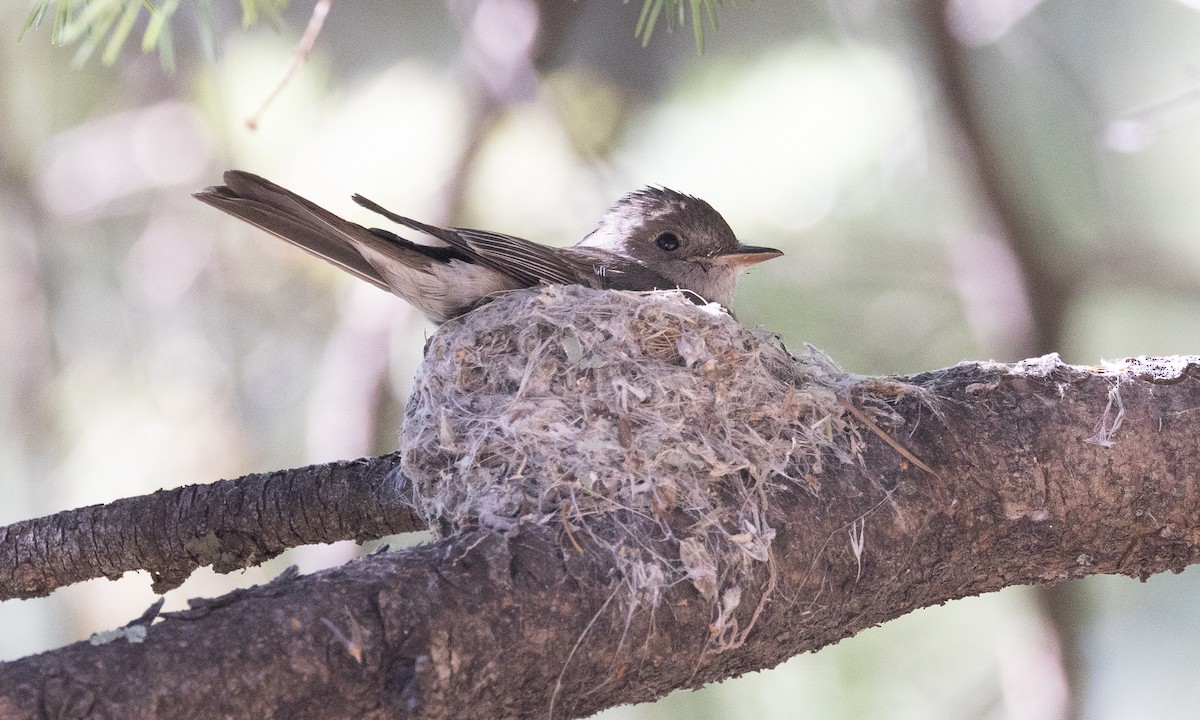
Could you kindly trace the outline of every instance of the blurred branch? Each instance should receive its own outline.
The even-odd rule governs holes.
[[[1200,463],[1191,415],[1200,404],[1200,358],[1145,359],[1111,367],[1071,367],[1050,356],[1016,364],[970,363],[904,378],[849,378],[845,393],[939,475],[918,472],[875,432],[837,432],[857,449],[852,463],[828,458],[817,482],[779,480],[767,487],[774,538],[770,563],[750,563],[736,601],[726,592],[717,604],[694,582],[673,582],[652,599],[626,594],[640,580],[622,571],[615,545],[678,562],[686,530],[667,506],[659,517],[619,508],[570,521],[554,512],[541,523],[518,523],[509,530],[468,529],[435,544],[376,556],[306,577],[285,576],[275,583],[204,601],[152,623],[152,613],[104,638],[0,665],[0,705],[7,718],[96,714],[126,718],[158,717],[164,708],[187,708],[181,717],[462,717],[464,708],[481,717],[575,717],[772,666],[798,653],[815,650],[918,608],[1018,585],[1110,572],[1138,576],[1181,569],[1200,560],[1195,518],[1200,514],[1200,492],[1172,478],[1188,477]],[[441,341],[478,348],[474,327],[443,325]],[[785,373],[772,373],[779,394],[791,398],[814,390]],[[714,378],[748,372],[736,359],[718,361]],[[344,467],[347,474],[391,466],[395,456]],[[720,643],[730,625],[747,629],[740,643]],[[520,293],[493,302],[493,311],[511,313]],[[539,306],[513,322],[546,325]],[[642,313],[648,336],[671,328]],[[509,361],[504,344],[489,347],[499,365]],[[558,302],[582,304],[586,296],[565,291]],[[547,346],[576,333],[568,325]],[[564,403],[578,391],[562,387]]]
[[[448,223],[460,215],[468,180],[486,140],[506,110],[536,98],[540,85],[539,60],[559,50],[567,34],[576,4],[567,5],[556,0],[526,0],[523,13],[514,13],[506,30],[512,37],[523,38],[525,42],[497,42],[498,25],[480,14],[495,11],[494,4],[478,0],[449,0],[448,4],[458,21],[461,43],[459,64],[465,74],[464,83],[469,96],[467,130],[451,173],[440,192],[434,220]]]
[[[310,466],[173,489],[69,511],[0,528],[0,599],[39,597],[65,585],[97,577],[117,578],[127,571],[149,570],[154,577],[154,590],[161,593],[180,585],[196,568],[210,564],[217,572],[230,572],[261,563],[294,546],[352,539],[365,541],[396,533],[424,530],[426,525],[395,499],[389,475],[398,463],[397,454],[368,459]]]
[[[1019,355],[1041,354],[1057,350],[1065,317],[1078,286],[1079,274],[1062,271],[1046,250],[1058,246],[1053,225],[1031,208],[1025,188],[1005,171],[1004,149],[994,142],[989,131],[989,121],[974,95],[971,50],[957,39],[949,22],[949,8],[954,0],[920,0],[917,4],[922,10],[925,29],[930,39],[931,68],[953,125],[962,140],[966,166],[973,171],[985,203],[1001,226],[1001,235],[1010,247],[1026,281],[1034,327],[1027,346],[1015,349]]]

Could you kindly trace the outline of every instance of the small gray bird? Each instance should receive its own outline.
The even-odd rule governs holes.
[[[197,199],[252,224],[410,302],[437,324],[468,312],[493,293],[546,284],[577,284],[599,289],[642,290],[682,288],[729,307],[739,273],[747,266],[780,256],[779,250],[740,244],[724,219],[704,200],[663,188],[648,188],[625,195],[602,219],[598,227],[575,246],[562,248],[546,246],[504,234],[471,229],[434,227],[393,213],[359,195],[352,196],[357,203],[401,225],[431,236],[443,245],[416,244],[387,230],[362,226],[345,220],[264,178],[240,170],[224,173],[225,185],[211,187],[195,194]]]

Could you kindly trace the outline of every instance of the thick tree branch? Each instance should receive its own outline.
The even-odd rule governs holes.
[[[1200,557],[1200,490],[1195,426],[1200,402],[1198,359],[1128,360],[1117,366],[1069,367],[1052,356],[1014,365],[971,363],[905,378],[842,378],[839,395],[891,439],[889,444],[851,412],[818,427],[853,452],[846,462],[827,452],[818,468],[765,484],[772,537],[767,562],[749,558],[723,567],[713,595],[700,575],[656,588],[638,573],[698,566],[683,548],[696,532],[679,498],[655,495],[656,511],[625,507],[583,515],[530,512],[505,529],[499,521],[462,530],[433,545],[362,559],[343,567],[211,600],[98,646],[82,643],[0,666],[0,716],[17,718],[72,713],[119,717],[219,718],[461,717],[466,710],[483,717],[575,717],[777,664],[915,609],[1006,587],[1110,572],[1137,576],[1180,570]],[[714,365],[674,360],[678,373],[694,373],[718,391],[765,342],[723,319],[708,317],[735,341]],[[543,326],[547,305],[563,302],[586,314],[590,291],[499,299],[485,321],[503,318],[535,335]],[[648,338],[662,339],[678,317],[704,318],[701,309],[661,311],[663,300],[629,300],[629,312],[610,315],[621,323],[634,319]],[[587,354],[608,346],[611,366],[638,352],[609,338],[565,353],[597,383],[607,370]],[[433,340],[430,353],[458,346],[463,356],[489,343],[476,329],[451,322]],[[822,393],[821,381],[788,384],[751,419],[781,414],[796,395]],[[740,504],[726,489],[751,467],[712,479],[719,495]],[[604,424],[594,408],[579,441],[595,443]],[[684,409],[701,426],[715,406],[699,401]],[[579,318],[560,330],[577,341],[591,330]],[[511,406],[525,414],[517,400],[531,385],[514,378]],[[892,446],[897,443],[937,473],[920,470]],[[629,562],[637,557],[666,559],[666,566]],[[815,377],[800,359],[793,378]],[[562,399],[576,394],[578,385],[557,387]],[[478,414],[480,408],[463,405],[445,411]],[[533,464],[509,471],[526,480]],[[666,344],[657,362],[672,366]],[[552,343],[533,343],[547,356]],[[541,407],[551,398],[524,398]],[[655,360],[641,355],[646,374]]]
[[[129,570],[148,570],[153,574],[155,591],[163,592],[179,585],[197,568],[209,564],[219,572],[230,572],[263,562],[294,546],[351,539],[370,540],[386,535],[425,529],[425,524],[408,509],[398,504],[387,475],[398,465],[398,454],[251,475],[210,484],[188,486],[68,511],[0,528],[0,599],[38,597],[61,586],[97,577],[117,578]]]

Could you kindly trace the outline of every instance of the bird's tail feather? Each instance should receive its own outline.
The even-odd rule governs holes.
[[[242,171],[229,171],[224,174],[225,185],[210,187],[194,194],[197,199],[260,228],[385,290],[391,289],[381,275],[355,247],[356,243],[373,245],[381,241],[364,227],[341,218],[292,192],[256,175]]]

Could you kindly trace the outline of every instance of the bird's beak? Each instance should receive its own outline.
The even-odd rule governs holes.
[[[783,255],[782,251],[775,249],[764,247],[744,245],[738,245],[708,259],[713,265],[720,265],[738,267],[745,267],[772,259]]]

